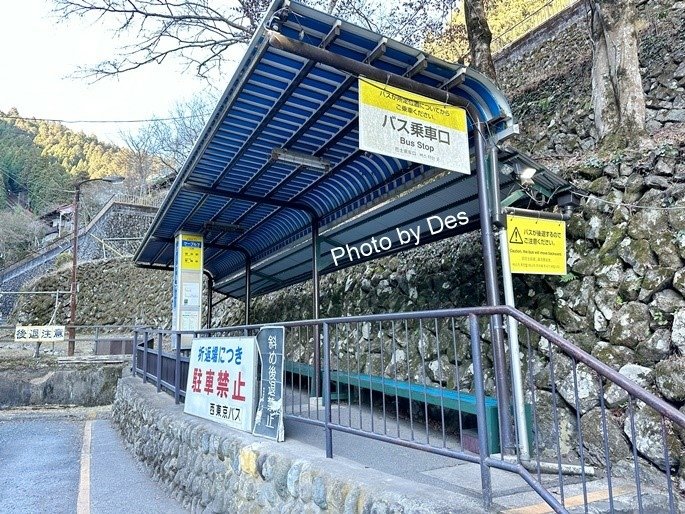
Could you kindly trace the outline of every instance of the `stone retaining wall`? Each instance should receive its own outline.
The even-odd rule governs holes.
[[[326,459],[321,449],[308,446],[293,440],[277,443],[258,438],[182,413],[182,405],[175,405],[172,398],[165,394],[157,394],[153,386],[143,384],[139,378],[125,377],[119,381],[113,409],[113,419],[131,450],[168,489],[172,496],[193,512],[230,513],[307,513],[324,512],[352,514],[357,513],[429,513],[436,514],[454,512],[457,504],[459,513],[482,512],[475,500],[472,505],[465,504],[465,499],[443,490],[424,485],[419,486],[400,478],[383,474],[342,458]]]
[[[100,259],[132,255],[153,219],[157,209],[155,207],[135,205],[111,201],[96,217],[87,228],[82,228],[79,234],[78,253],[79,264]],[[17,296],[13,294],[3,295],[1,291],[18,291],[49,273],[58,266],[62,255],[71,254],[72,240],[70,234],[52,243],[38,255],[23,260],[0,272],[0,320],[6,320],[17,302]],[[70,262],[69,258],[62,262]],[[69,287],[61,290],[69,291]]]

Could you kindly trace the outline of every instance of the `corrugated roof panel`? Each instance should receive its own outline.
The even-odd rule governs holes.
[[[158,265],[173,258],[172,238],[180,230],[201,230],[208,221],[239,224],[246,232],[223,233],[214,229],[206,232],[206,268],[218,281],[243,270],[246,250],[257,265],[274,274],[284,273],[284,283],[297,279],[307,265],[301,260],[312,252],[300,249],[267,264],[270,258],[291,245],[300,245],[310,232],[313,212],[320,217],[318,224],[323,231],[350,217],[365,219],[364,209],[389,199],[398,188],[405,189],[436,173],[434,169],[399,159],[359,152],[357,123],[358,103],[357,78],[328,65],[313,62],[270,46],[266,27],[261,27],[171,190],[135,257],[138,263]],[[495,129],[510,132],[513,125],[509,105],[499,91],[481,75],[458,64],[448,64],[395,41],[386,40],[384,53],[376,55],[371,64],[402,76],[422,58],[428,63],[413,76],[416,81],[438,86],[462,72],[468,80],[449,91],[479,106],[484,117],[506,116]],[[318,47],[326,39],[325,50],[363,62],[385,39],[367,30],[342,21],[338,36],[329,33],[339,20],[302,5],[278,0],[270,7],[267,17],[287,11],[287,21],[281,25],[281,34]],[[300,152],[327,160],[331,166],[326,172],[271,158],[274,148]],[[261,292],[275,288],[278,281],[255,277],[256,291]],[[183,184],[217,189],[217,193],[197,193],[183,188]],[[473,177],[459,177],[459,182],[475,188]],[[364,227],[378,229],[380,221],[370,219]],[[241,291],[241,287],[227,283],[225,291]],[[273,205],[269,202],[290,202],[291,207]],[[364,232],[356,232],[347,237],[361,238]],[[238,195],[241,199],[231,199],[221,195]]]

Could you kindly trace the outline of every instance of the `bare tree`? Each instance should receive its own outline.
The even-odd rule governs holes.
[[[469,63],[494,81],[496,81],[496,72],[492,57],[490,45],[492,40],[492,34],[487,21],[484,0],[464,0],[465,19],[471,59]]]
[[[31,251],[39,246],[40,241],[45,233],[47,227],[38,220],[38,218],[29,211],[20,207],[16,207],[12,209],[0,212],[0,226],[3,228],[0,231],[0,266],[4,266],[21,259],[27,255]]]
[[[638,54],[638,38],[636,24],[637,15],[634,0],[589,0],[591,11],[591,25],[594,50],[592,72],[592,98],[595,115],[595,124],[601,140],[610,134],[616,136],[616,141],[623,144],[643,132],[645,124],[645,102],[641,79]]]
[[[216,101],[209,95],[195,97],[185,102],[177,102],[165,118],[161,118],[150,123],[147,130],[152,140],[150,146],[165,166],[175,173],[179,171],[199,137]]]
[[[101,78],[136,69],[154,62],[159,63],[173,56],[179,57],[185,65],[194,69],[199,77],[209,78],[220,70],[226,59],[226,51],[233,45],[247,43],[259,26],[270,2],[266,0],[240,0],[236,3],[219,0],[200,0],[177,2],[170,0],[53,0],[55,13],[65,19],[84,18],[113,23],[116,34],[133,37],[133,43],[123,48],[120,55],[81,71],[87,76]],[[381,0],[309,0],[307,3],[347,20],[364,25],[389,37],[393,37],[414,45],[421,43],[426,35],[443,29],[456,0],[394,0],[388,3]]]
[[[146,195],[149,191],[149,180],[155,174],[160,172],[163,166],[162,162],[156,155],[158,151],[155,138],[149,126],[144,126],[136,133],[122,133],[121,136],[127,146],[121,153],[120,161],[119,165],[126,177],[125,185],[128,190],[139,195]]]

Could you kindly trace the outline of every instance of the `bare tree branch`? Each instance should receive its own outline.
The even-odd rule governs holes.
[[[81,68],[78,75],[96,80],[134,70],[175,57],[188,68],[193,68],[198,76],[207,78],[227,60],[227,50],[232,46],[247,43],[259,26],[270,2],[266,0],[238,0],[229,3],[223,0],[197,0],[185,2],[177,0],[53,0],[55,14],[64,19],[80,18],[110,24],[113,32],[134,42],[121,48],[118,55],[92,66]],[[382,0],[308,0],[307,3],[346,20],[366,26],[373,30],[413,45],[421,44],[427,35],[445,27],[455,0],[393,0],[389,3]]]

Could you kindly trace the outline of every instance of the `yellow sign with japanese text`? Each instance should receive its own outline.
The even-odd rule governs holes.
[[[202,270],[202,244],[203,240],[202,236],[198,236],[182,234],[181,247],[181,270]]]
[[[507,215],[507,238],[511,273],[555,275],[567,275],[566,258],[566,227],[564,221],[549,220],[531,217]]]
[[[466,112],[462,108],[438,102],[430,98],[364,78],[359,78],[359,149],[371,152],[467,174],[470,174],[470,166]]]

